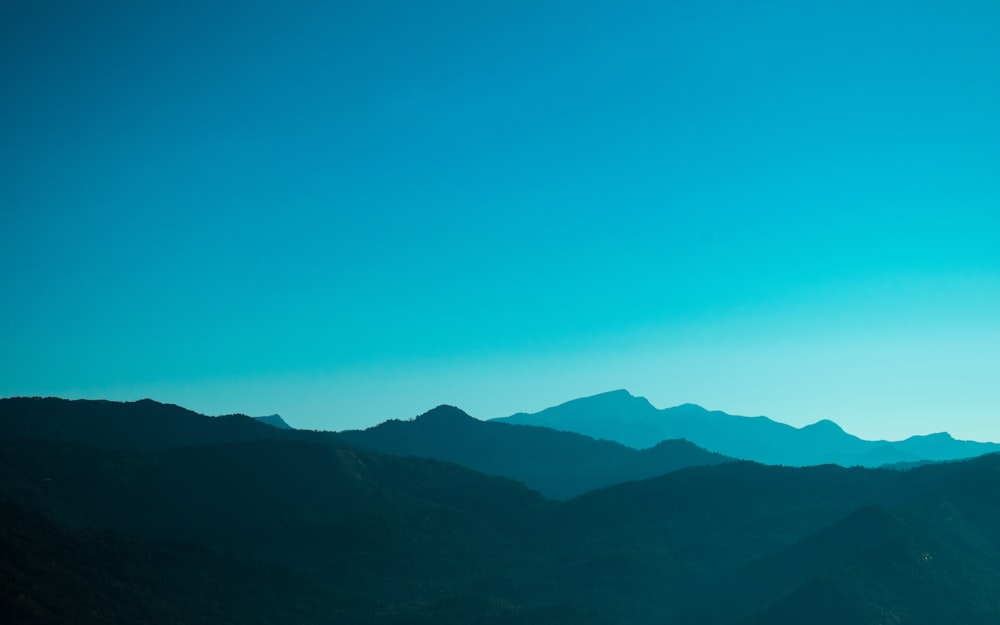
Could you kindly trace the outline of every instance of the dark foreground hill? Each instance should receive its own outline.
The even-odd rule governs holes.
[[[454,464],[361,451],[331,437],[291,439],[278,437],[246,441],[111,449],[73,443],[5,437],[0,426],[0,553],[4,553],[0,614],[6,622],[69,623],[283,622],[312,623],[672,623],[737,625],[811,623],[950,625],[1000,622],[1000,503],[994,495],[1000,482],[1000,456],[920,467],[905,472],[824,466],[801,469],[737,462],[683,469],[656,478],[608,487],[564,503],[549,501],[515,481],[471,471]],[[131,423],[143,421],[141,405],[132,404]]]
[[[827,419],[798,429],[762,416],[747,417],[707,410],[692,403],[658,410],[644,398],[633,396],[623,389],[575,400],[532,414],[521,413],[494,420],[498,422],[542,426],[615,441],[639,449],[650,447],[663,440],[683,438],[705,449],[735,458],[791,466],[806,466],[832,463],[841,465],[875,467],[896,463],[917,464],[921,461],[944,461],[968,458],[1000,451],[1000,444],[956,440],[946,433],[910,437],[902,441],[868,441],[844,432],[838,425]]]
[[[598,440],[578,434],[539,427],[480,421],[452,406],[440,406],[410,421],[392,420],[366,430],[338,432],[340,438],[379,452],[405,456],[410,455],[454,462],[481,471],[516,479],[552,498],[567,499],[594,489],[626,481],[648,478],[689,466],[717,464],[731,459],[704,450],[684,440],[664,441],[654,447],[639,451],[612,441]]]
[[[248,441],[275,438],[275,428],[271,424],[242,415],[232,415],[210,418],[175,405],[164,404],[147,399],[134,402],[117,402],[98,400],[68,400],[56,398],[20,397],[0,400],[0,438],[33,438],[92,446],[104,449],[124,449],[147,450],[196,445]],[[287,432],[287,436],[294,437],[295,433]]]
[[[24,625],[51,623],[153,623],[292,624],[318,621],[325,614],[336,614],[340,603],[288,569],[213,551],[197,544],[156,541],[114,531],[70,528],[53,522],[49,517],[0,499],[0,580],[0,622]]]

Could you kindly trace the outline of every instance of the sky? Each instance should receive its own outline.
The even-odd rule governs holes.
[[[944,430],[960,438],[1000,441],[1000,37],[1000,5],[993,0],[800,2],[796,1],[552,2],[70,2],[17,0],[0,5],[0,396],[33,395],[131,400],[147,397],[208,413],[280,414],[295,427],[337,430],[411,417],[446,402],[484,419],[538,409],[620,387],[663,407],[690,402],[736,414],[763,415],[799,426],[827,417],[860,437],[893,439]]]

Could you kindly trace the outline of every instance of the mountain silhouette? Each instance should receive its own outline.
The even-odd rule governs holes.
[[[68,400],[56,398],[0,398],[0,438],[33,438],[113,449],[155,449],[190,445],[259,440],[273,437],[275,428],[244,415],[230,415],[211,418],[174,405],[161,403],[146,399],[134,402],[115,402],[100,400]]]
[[[0,424],[32,422],[34,437],[21,436],[26,428],[0,428],[0,594],[0,619],[20,623],[336,623],[380,625],[441,622],[533,625],[548,623],[731,625],[821,623],[946,625],[1000,623],[1000,499],[1000,455],[921,466],[905,471],[827,465],[799,468],[742,461],[687,467],[651,478],[606,486],[565,502],[549,500],[520,483],[438,460],[382,454],[324,433],[281,430],[250,421],[262,439],[208,442],[245,433],[245,420],[207,417],[141,402],[125,404],[45,401],[9,403]],[[430,411],[425,421],[444,432],[480,426],[457,408]],[[85,414],[93,428],[79,427],[74,436],[101,444],[72,440],[58,427]],[[171,446],[141,438],[162,436],[174,418],[183,432]],[[92,434],[111,423],[125,429],[111,446]]]
[[[283,419],[280,415],[276,414],[258,417],[253,418],[261,423],[265,423],[279,429],[292,429]]]
[[[583,435],[540,427],[481,421],[452,406],[440,406],[409,421],[391,420],[366,430],[338,432],[340,438],[375,451],[404,456],[416,456],[454,462],[483,472],[515,478],[551,498],[567,499],[591,490],[624,481],[647,478],[688,466],[720,463],[731,459],[703,450],[685,440],[663,441],[654,447],[639,451],[611,441],[594,439]]]
[[[954,460],[1000,451],[1000,444],[956,440],[946,433],[912,437],[898,442],[864,440],[845,432],[833,422],[826,419],[799,429],[764,417],[745,417],[707,410],[692,403],[658,410],[644,398],[633,396],[623,389],[571,401],[533,414],[520,413],[493,421],[548,427],[616,441],[637,449],[647,448],[665,439],[683,438],[701,447],[730,457],[772,464],[803,466],[831,463],[849,466],[875,467],[888,464]]]

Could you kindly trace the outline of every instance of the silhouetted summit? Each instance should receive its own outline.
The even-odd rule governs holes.
[[[279,429],[292,429],[279,414],[273,414],[254,418],[258,421]]]
[[[826,434],[846,434],[840,426],[831,420],[824,419],[803,427],[800,430],[815,432],[822,432]]]
[[[459,408],[449,405],[440,405],[415,418],[415,421],[419,422],[425,425],[443,426],[460,425],[467,425],[471,422],[479,422]]]
[[[596,395],[572,400],[535,414],[519,413],[501,420],[507,420],[513,423],[521,423],[520,417],[530,417],[532,421],[531,425],[539,425],[558,428],[562,423],[564,415],[571,414],[580,422],[587,423],[596,418],[606,424],[616,421],[633,424],[638,421],[656,414],[657,410],[646,398],[634,396],[624,389],[620,389]],[[700,411],[704,411],[701,407],[690,404],[684,405]]]

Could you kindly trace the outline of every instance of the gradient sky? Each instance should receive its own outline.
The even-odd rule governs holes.
[[[1000,441],[1000,6],[996,1],[793,1],[561,2],[15,2],[0,6],[0,244],[0,394],[162,400],[211,414],[279,412],[294,426],[337,430],[415,415],[443,402],[484,418],[540,409],[576,397],[624,387],[662,407],[685,402],[802,425],[827,417],[862,437],[895,439],[944,429],[959,437]]]

